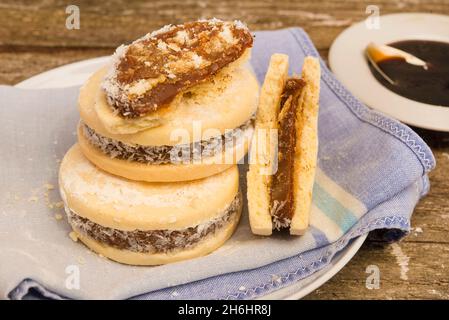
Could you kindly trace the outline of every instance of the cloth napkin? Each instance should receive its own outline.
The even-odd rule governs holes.
[[[351,95],[335,78],[322,61],[322,72],[319,125],[319,163],[314,190],[310,226],[306,234],[300,237],[292,237],[284,233],[277,233],[268,238],[251,235],[246,207],[239,226],[233,237],[221,248],[208,256],[163,266],[149,267],[125,266],[100,257],[68,237],[70,229],[65,218],[61,218],[62,211],[57,190],[57,173],[60,160],[76,139],[74,130],[79,117],[76,106],[78,88],[29,90],[0,86],[0,166],[0,298],[21,299],[31,291],[50,298],[157,299],[245,299],[259,297],[305,278],[327,266],[335,255],[354,238],[374,230],[383,230],[382,235],[388,241],[398,240],[409,231],[412,212],[417,202],[429,189],[427,174],[436,164],[429,148],[416,133],[406,126],[366,107]],[[251,63],[260,82],[263,80],[271,54],[278,52],[289,54],[291,73],[299,73],[305,56],[318,54],[311,41],[303,30],[295,28],[282,30],[257,32]],[[79,287],[68,284],[74,275],[74,269],[78,273]],[[245,192],[245,166],[241,166],[241,185]]]

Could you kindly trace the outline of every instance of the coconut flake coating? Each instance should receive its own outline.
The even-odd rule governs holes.
[[[244,135],[245,131],[253,125],[253,118],[233,130],[227,130],[224,135],[189,144],[182,144],[174,146],[169,146],[165,145],[159,146],[146,146],[129,144],[100,135],[84,123],[81,123],[83,133],[89,143],[111,157],[131,161],[136,161],[141,163],[154,164],[166,164],[171,163],[176,164],[189,162],[196,157],[210,157],[222,152],[226,146],[235,142]]]
[[[77,230],[87,236],[103,244],[119,249],[142,253],[164,253],[178,249],[183,249],[191,247],[207,237],[212,236],[221,228],[235,219],[242,207],[242,196],[240,191],[233,200],[220,216],[205,223],[179,230],[157,230],[145,231],[141,230],[125,231],[115,229],[102,226],[91,221],[76,214],[70,210],[66,210],[69,223]]]
[[[216,19],[211,19],[166,26],[141,38],[126,46],[121,46],[116,50],[111,68],[102,85],[106,93],[110,105],[121,117],[132,118],[143,116],[156,111],[168,105],[178,93],[209,79],[226,66],[242,57],[247,49],[251,48],[253,43],[252,35],[244,24],[238,21],[223,21]]]

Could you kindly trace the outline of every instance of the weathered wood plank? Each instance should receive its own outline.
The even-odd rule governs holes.
[[[112,48],[72,48],[36,47],[8,46],[6,47],[0,47],[0,78],[0,84],[13,85],[34,75],[62,65],[82,60],[111,54],[115,50]],[[319,50],[322,57],[327,59],[328,49]]]
[[[50,48],[41,48],[35,47],[28,49],[23,47],[19,48],[15,47],[0,48],[0,84],[4,84],[13,85],[32,76],[56,67],[73,62],[96,57],[111,54],[114,50],[110,48],[98,49],[84,49]]]
[[[436,244],[423,244],[402,242],[394,245],[381,245],[374,243],[367,243],[342,271],[316,291],[307,296],[307,299],[449,299],[449,247]],[[365,269],[370,265],[376,265],[380,272],[380,289],[366,289],[366,280],[368,275]],[[401,267],[398,262],[402,260],[402,278],[401,277]],[[401,248],[399,254],[397,247]],[[403,261],[408,261],[405,265]]]
[[[222,1],[204,1],[178,0],[156,1],[132,1],[120,0],[104,2],[77,1],[81,15],[81,28],[77,30],[67,30],[65,26],[67,1],[19,1],[7,0],[0,5],[0,45],[66,46],[71,47],[113,47],[132,40],[167,23],[178,23],[203,17],[208,18],[215,16],[224,19],[242,19],[254,30],[265,29],[274,29],[293,26],[302,26],[308,31],[318,48],[328,48],[333,39],[347,26],[366,17],[365,7],[374,4],[369,0],[358,1],[354,0],[340,1],[336,0],[316,1],[280,1],[276,0],[264,1],[258,0],[242,1],[238,0]],[[449,13],[447,1],[378,0],[375,4],[380,7],[380,13],[424,11],[431,12]]]
[[[449,133],[442,133],[414,128],[433,149],[437,162],[437,167],[430,174],[431,189],[428,195],[419,202],[412,217],[412,227],[414,228],[408,237],[398,244],[405,256],[409,258],[408,265],[407,280],[401,279],[400,267],[395,254],[391,245],[382,245],[377,242],[367,241],[353,259],[333,278],[319,289],[307,296],[307,299],[443,299],[449,299],[449,157]],[[365,271],[368,265],[377,265],[381,273],[381,286],[379,290],[370,290],[366,288],[365,282],[368,275]]]

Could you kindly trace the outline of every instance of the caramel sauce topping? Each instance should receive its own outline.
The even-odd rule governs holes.
[[[253,38],[246,26],[239,22],[225,22],[215,19],[211,20],[192,22],[174,26],[169,25],[142,38],[125,47],[124,52],[115,65],[115,71],[110,77],[106,78],[104,87],[110,104],[121,116],[133,118],[145,115],[164,107],[172,101],[178,93],[209,79],[226,66],[241,57],[247,49],[253,45]]]

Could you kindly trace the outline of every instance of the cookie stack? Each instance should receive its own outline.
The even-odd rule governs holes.
[[[212,19],[165,27],[117,49],[110,65],[96,71],[81,89],[79,99],[80,122],[78,126],[78,143],[67,152],[60,169],[60,189],[70,224],[79,239],[91,249],[115,261],[136,265],[150,265],[163,264],[208,254],[222,245],[232,234],[238,224],[242,205],[236,164],[246,155],[253,130],[253,119],[257,106],[259,86],[248,64],[253,37],[242,22],[226,22]]]

